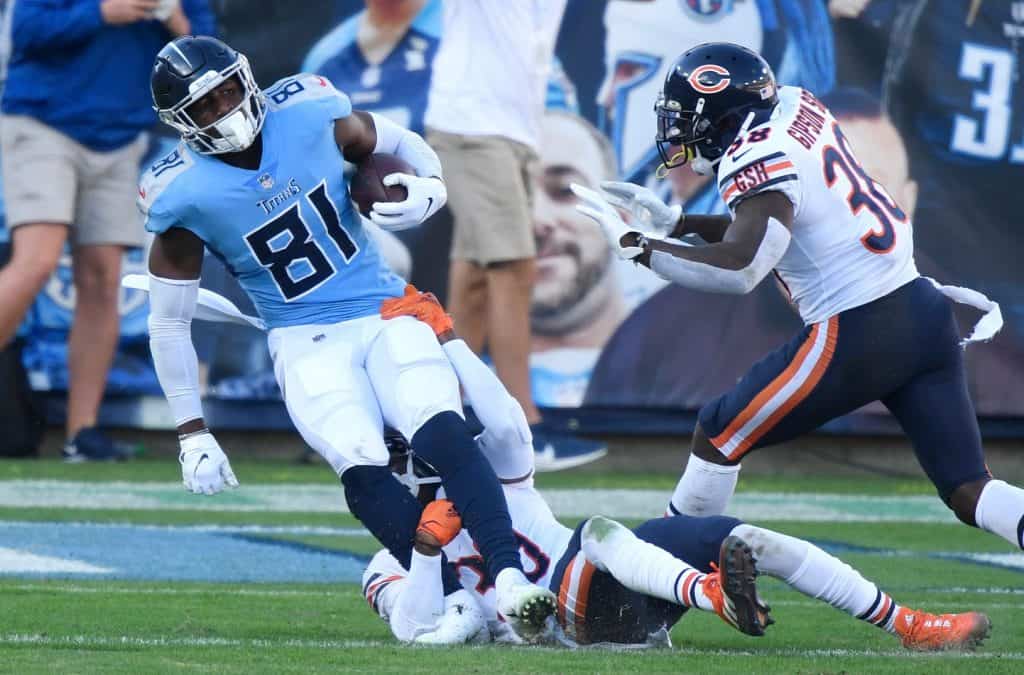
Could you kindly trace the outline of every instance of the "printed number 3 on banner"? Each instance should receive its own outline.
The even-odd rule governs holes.
[[[1015,55],[1009,51],[971,43],[963,43],[958,75],[962,78],[974,82],[985,82],[987,73],[987,88],[976,88],[972,96],[971,107],[984,115],[980,121],[973,115],[955,114],[950,149],[970,156],[991,160],[999,160],[1005,155],[1011,136],[1011,97],[1014,84]],[[1024,163],[1024,129],[1021,142],[1010,148],[1009,160],[1014,163]]]

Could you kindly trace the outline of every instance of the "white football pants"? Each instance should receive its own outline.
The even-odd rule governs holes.
[[[294,326],[272,329],[268,335],[269,350],[274,362],[274,371],[290,416],[304,440],[330,464],[338,476],[353,465],[388,465],[388,454],[382,438],[384,421],[410,439],[425,422],[444,411],[462,412],[458,381],[451,365],[429,326],[410,317],[401,317],[385,321],[378,314],[335,324]]]

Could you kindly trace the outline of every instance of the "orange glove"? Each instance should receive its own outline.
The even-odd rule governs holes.
[[[462,528],[461,518],[450,500],[435,500],[427,505],[423,510],[417,530],[417,537],[424,533],[436,539],[440,546],[446,545],[458,535]]]
[[[383,319],[391,319],[401,316],[411,316],[429,325],[437,336],[453,329],[453,322],[432,292],[420,292],[413,284],[407,284],[404,296],[385,300],[381,305],[381,314]]]

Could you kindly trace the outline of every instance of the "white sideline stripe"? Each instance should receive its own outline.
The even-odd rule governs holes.
[[[241,488],[210,497],[193,495],[184,491],[180,483],[87,482],[47,480],[0,480],[0,507],[173,511],[291,512],[348,513],[341,487],[331,484],[244,484]],[[768,519],[784,521],[855,522],[956,522],[955,518],[936,496],[903,496],[754,492],[738,493],[730,503],[730,515],[749,520]],[[598,513],[614,518],[650,518],[662,515],[671,493],[667,490],[595,489],[546,489],[541,491],[556,515],[563,517],[587,517]]]
[[[59,636],[15,633],[0,635],[0,644],[69,645],[91,647],[132,646],[157,647],[166,646],[209,647],[255,647],[278,648],[298,647],[312,649],[377,648],[395,644],[377,640],[353,640],[325,641],[291,639],[287,640],[245,639],[206,637],[194,637],[182,638],[121,636],[117,637],[81,635]]]
[[[39,555],[15,549],[0,547],[0,573],[8,574],[15,573],[71,573],[94,574],[109,574],[114,570],[79,561],[56,557]]]
[[[371,537],[370,532],[362,527],[297,526],[232,525],[142,524],[127,522],[60,521],[56,523],[62,527],[106,529],[111,528],[130,528],[134,530],[159,531],[175,531],[220,534],[297,535]],[[31,529],[37,528],[41,523],[34,521],[22,521],[0,520],[0,527]],[[53,521],[46,523],[53,526]]]
[[[132,647],[212,647],[293,648],[332,650],[351,648],[393,648],[399,644],[393,641],[371,640],[283,640],[200,637],[173,638],[160,636],[154,637],[122,636],[117,637],[80,635],[57,636],[34,634],[13,633],[0,635],[0,645],[23,645],[101,647],[127,646]],[[969,653],[946,652],[932,653],[911,652],[902,650],[798,649],[791,648],[743,650],[684,648],[665,650],[666,655],[692,655],[819,658],[840,658],[844,657],[991,660],[1024,660],[1024,652],[991,652]],[[565,648],[529,646],[511,648],[533,651],[565,651]],[[650,654],[649,650],[613,649],[625,654]],[[468,646],[463,649],[473,650],[488,649]],[[429,649],[429,647],[415,646],[410,649]],[[595,647],[583,648],[589,651]]]

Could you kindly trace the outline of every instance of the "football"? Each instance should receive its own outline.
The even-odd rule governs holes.
[[[381,153],[371,155],[358,163],[350,181],[350,194],[360,213],[368,217],[374,202],[396,202],[406,200],[407,190],[403,185],[385,186],[382,181],[385,177],[393,173],[405,173],[416,175],[415,169],[406,161],[394,155]]]

